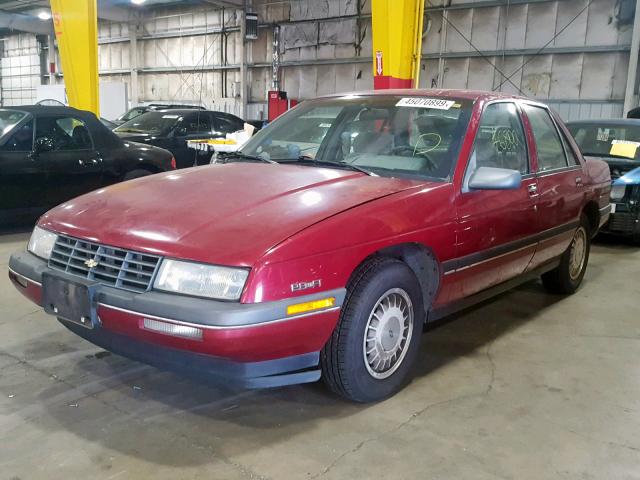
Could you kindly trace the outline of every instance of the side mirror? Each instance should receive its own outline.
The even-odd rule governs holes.
[[[35,147],[34,149],[36,153],[41,153],[48,152],[54,150],[54,143],[52,139],[48,137],[41,137],[36,139],[35,143]]]
[[[490,167],[479,167],[472,175],[468,184],[469,189],[478,190],[511,190],[520,188],[522,177],[519,171],[515,170]]]
[[[183,126],[180,126],[176,128],[174,135],[178,137],[185,136],[187,135],[187,128]]]

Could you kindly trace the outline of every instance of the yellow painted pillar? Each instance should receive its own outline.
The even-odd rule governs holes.
[[[419,78],[424,10],[424,0],[372,0],[372,34],[374,89],[403,88],[417,88]]]
[[[50,0],[55,33],[58,44],[67,96],[70,106],[80,109],[90,111],[99,116],[99,97],[97,27],[97,11],[96,0]]]

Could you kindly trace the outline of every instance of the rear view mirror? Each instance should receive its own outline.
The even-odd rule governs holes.
[[[472,175],[469,181],[469,189],[478,190],[510,190],[520,188],[522,178],[520,172],[516,170],[490,167],[479,167]]]
[[[41,153],[48,152],[54,150],[54,143],[52,139],[48,137],[41,137],[36,139],[35,144],[35,153]]]

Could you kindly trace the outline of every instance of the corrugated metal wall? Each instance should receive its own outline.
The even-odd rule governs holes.
[[[5,106],[28,104],[34,103],[36,96],[36,88],[41,82],[40,50],[35,36],[30,34],[10,35],[3,39],[1,48],[2,54],[0,61],[0,94],[1,104]]]
[[[420,87],[468,88],[516,92],[550,102],[566,119],[621,116],[633,22],[621,17],[616,7],[634,0],[427,0],[424,47]],[[131,58],[128,24],[99,21],[99,65],[102,78],[130,83],[130,69],[135,66],[138,72],[139,101],[168,101],[196,103],[236,113],[240,112],[239,95],[240,32],[236,11],[191,6],[157,9],[138,28],[137,53]],[[281,24],[281,86],[291,98],[304,99],[326,94],[372,88],[370,0],[364,0],[254,0],[254,10],[258,13],[261,26],[258,39],[247,43],[249,116],[256,119],[265,114],[266,93],[271,87],[272,24]],[[37,61],[37,51],[30,51],[17,60],[3,60],[1,73],[9,78],[6,88],[32,88],[37,68],[32,64],[34,78],[19,80],[14,77],[16,63]],[[13,35],[6,42],[15,43]]]

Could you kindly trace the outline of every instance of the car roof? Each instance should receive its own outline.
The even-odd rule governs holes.
[[[640,119],[628,118],[611,118],[609,119],[603,119],[581,120],[569,121],[565,123],[568,125],[607,125],[611,126],[616,125],[633,125],[640,126]]]
[[[386,96],[419,97],[423,96],[428,97],[449,97],[470,100],[518,99],[523,100],[532,100],[524,97],[501,92],[494,92],[478,90],[448,89],[386,89],[381,90],[357,91],[326,95],[317,98],[333,98],[354,95],[368,96],[372,95],[379,96]]]
[[[177,114],[183,114],[196,113],[203,114],[201,113],[222,114],[236,116],[227,112],[208,110],[204,110],[193,108],[159,108],[161,109],[150,110],[153,112],[165,113],[174,115]]]
[[[95,118],[95,116],[92,112],[76,109],[72,107],[62,106],[32,105],[22,105],[20,106],[2,107],[2,109],[9,110],[18,110],[36,115],[40,114],[57,115],[67,115],[72,114],[82,119],[89,117]]]

